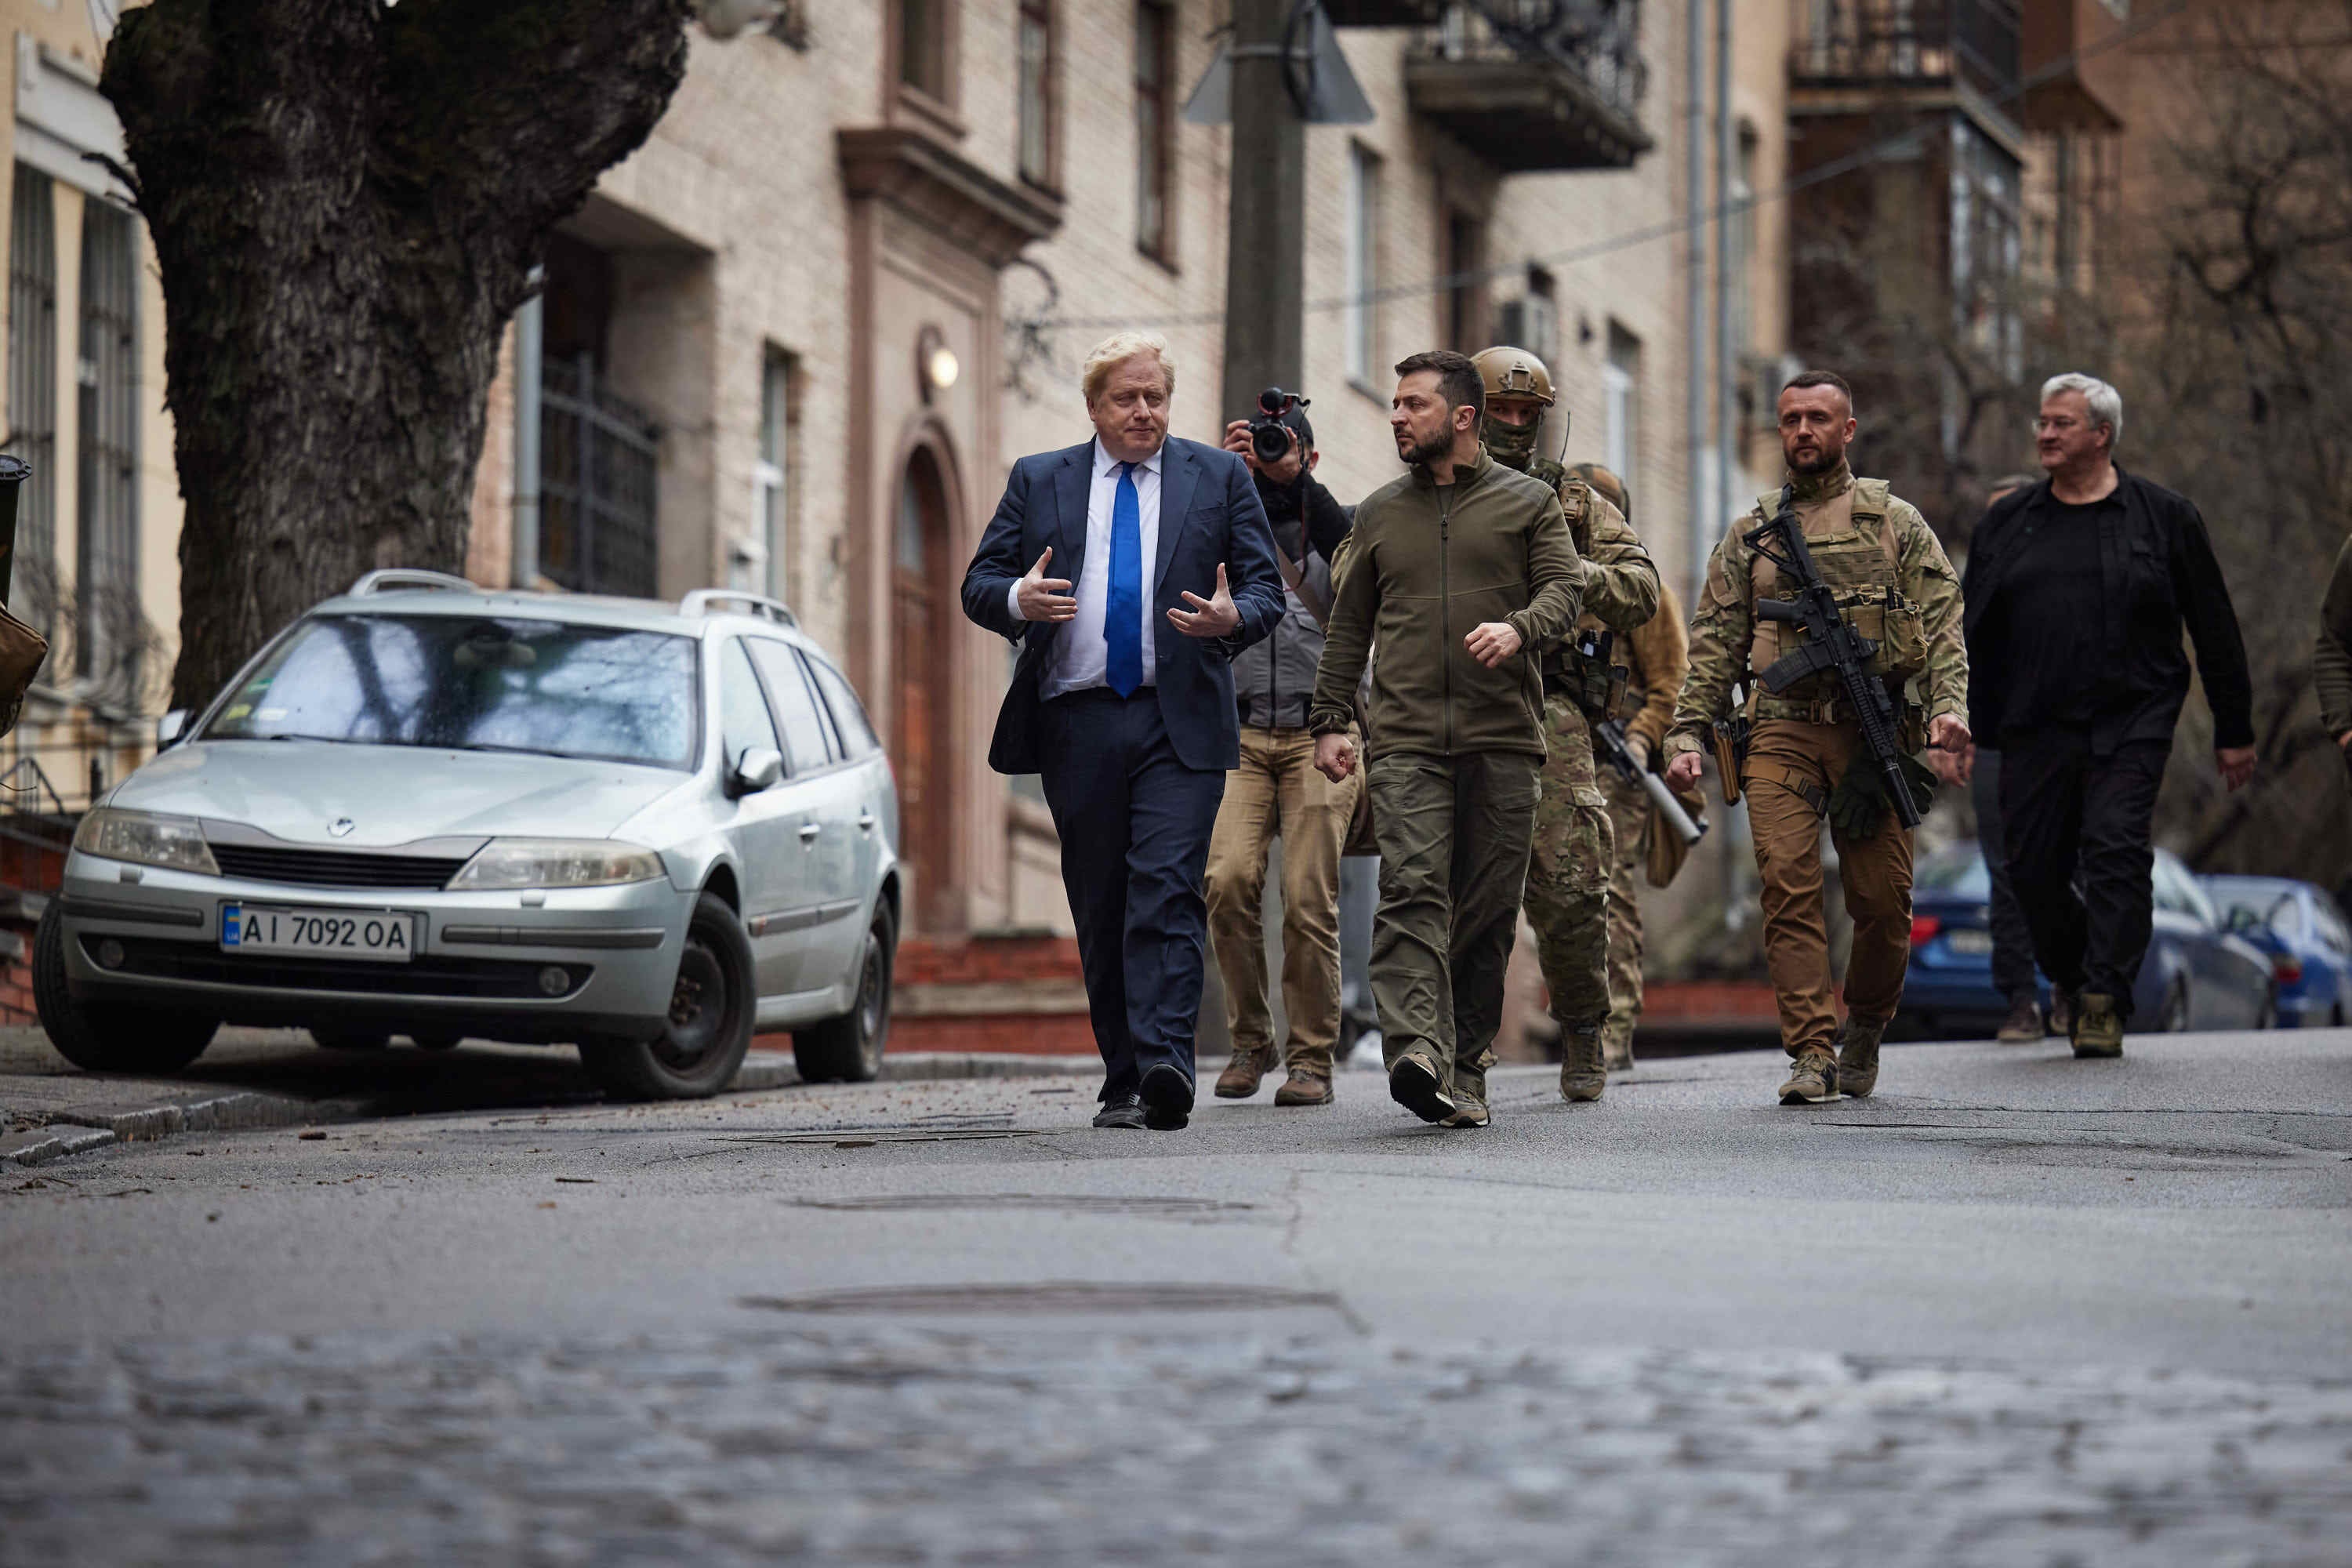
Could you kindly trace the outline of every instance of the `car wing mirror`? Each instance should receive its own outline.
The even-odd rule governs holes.
[[[156,721],[155,732],[158,750],[168,748],[181,739],[186,730],[191,715],[188,709],[174,709],[161,716]]]
[[[783,758],[779,752],[772,748],[751,747],[741,753],[733,765],[730,778],[730,794],[740,796],[766,790],[781,781],[783,772]]]

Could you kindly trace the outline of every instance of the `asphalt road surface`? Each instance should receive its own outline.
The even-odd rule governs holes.
[[[1039,1079],[809,1089],[688,1107],[514,1110],[123,1145],[0,1179],[0,1563],[2344,1563],[2352,1552],[2352,1034],[2134,1037],[2122,1062],[2074,1062],[2060,1047],[1893,1047],[1876,1098],[1782,1110],[1775,1059],[1751,1054],[1665,1061],[1618,1080],[1597,1106],[1560,1104],[1545,1072],[1500,1073],[1492,1129],[1446,1133],[1412,1121],[1362,1074],[1324,1111],[1207,1101],[1184,1133],[1091,1131],[1091,1081]]]

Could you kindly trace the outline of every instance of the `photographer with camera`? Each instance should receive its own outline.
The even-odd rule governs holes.
[[[1341,851],[1363,783],[1360,775],[1335,784],[1316,770],[1307,711],[1323,646],[1335,562],[1351,524],[1348,511],[1312,477],[1318,458],[1303,397],[1269,387],[1255,418],[1231,422],[1223,445],[1244,458],[1272,526],[1286,591],[1284,616],[1269,637],[1238,654],[1232,666],[1240,727],[1241,762],[1229,776],[1212,837],[1205,880],[1211,944],[1223,978],[1234,1054],[1214,1087],[1220,1098],[1249,1098],[1276,1060],[1261,909],[1272,839],[1283,839],[1283,996],[1289,1029],[1283,1059],[1289,1074],[1274,1097],[1281,1106],[1324,1105],[1333,1099],[1333,1054],[1340,1025],[1341,983],[1338,910]]]

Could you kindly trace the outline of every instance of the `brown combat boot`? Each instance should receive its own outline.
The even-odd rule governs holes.
[[[1825,1047],[1814,1047],[1803,1050],[1794,1060],[1790,1075],[1779,1090],[1780,1103],[1785,1106],[1808,1105],[1832,1102],[1839,1098],[1839,1068],[1836,1058]]]
[[[1449,1093],[1456,1109],[1440,1123],[1446,1128],[1482,1128],[1490,1124],[1491,1115],[1486,1095],[1486,1072],[1457,1067]]]
[[[1605,1069],[1612,1073],[1629,1071],[1636,1065],[1631,1044],[1630,1030],[1621,1037],[1616,1030],[1604,1030],[1603,1057]]]
[[[1228,1065],[1215,1083],[1213,1092],[1217,1098],[1246,1099],[1257,1092],[1264,1076],[1273,1064],[1272,1047],[1249,1047],[1235,1046]]]
[[[2084,991],[2080,997],[2072,1039],[2074,1055],[2079,1058],[2120,1058],[2123,1054],[2123,1022],[2110,995]]]
[[[1304,1065],[1292,1067],[1285,1082],[1276,1089],[1274,1099],[1277,1107],[1300,1107],[1330,1105],[1335,1099],[1333,1081],[1328,1071],[1319,1074]]]
[[[1837,1056],[1837,1090],[1844,1096],[1865,1097],[1873,1091],[1878,1073],[1880,1042],[1887,1021],[1850,1014],[1840,1030]]]
[[[2048,1017],[2047,1036],[2072,1038],[2074,1032],[2074,1020],[2077,1009],[2076,999],[2063,989],[2053,987]]]
[[[1601,1038],[1601,1026],[1596,1025],[1563,1029],[1560,1089],[1563,1099],[1570,1102],[1595,1101],[1602,1097],[1608,1077]]]
[[[2045,1022],[2038,1001],[2032,994],[2022,994],[2013,1004],[2009,1014],[1998,1029],[1996,1038],[2000,1044],[2022,1044],[2038,1042],[2045,1037]]]

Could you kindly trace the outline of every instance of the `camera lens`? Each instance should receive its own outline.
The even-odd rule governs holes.
[[[1251,436],[1255,455],[1261,465],[1269,466],[1279,462],[1288,455],[1290,448],[1290,432],[1288,427],[1276,420],[1266,419],[1252,422]]]

